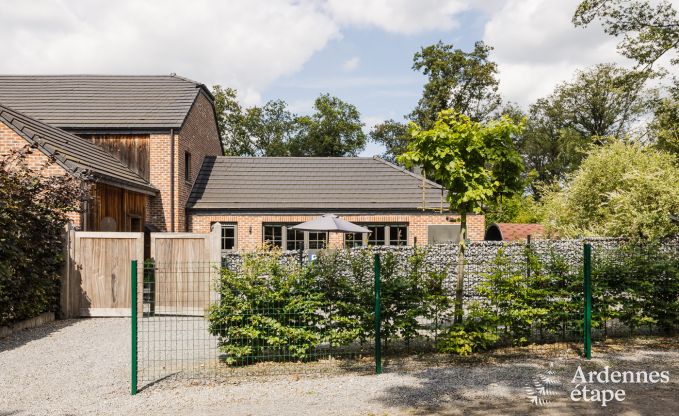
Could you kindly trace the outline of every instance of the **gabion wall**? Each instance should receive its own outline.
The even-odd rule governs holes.
[[[469,244],[466,251],[464,293],[467,299],[476,297],[476,285],[490,269],[500,249],[519,273],[527,272],[526,242],[506,242],[482,241]],[[590,243],[593,249],[593,255],[602,254],[619,246],[624,240],[613,238],[588,238],[586,239],[552,240],[537,240],[530,243],[530,247],[540,260],[545,261],[552,256],[558,256],[566,261],[572,272],[577,273],[583,268],[583,244]],[[441,244],[419,247],[424,253],[423,273],[442,272],[447,274],[446,285],[452,297],[455,292],[457,277],[457,256],[460,247],[456,244]],[[378,253],[383,255],[388,252],[396,256],[397,272],[406,272],[415,247],[406,247],[379,246],[337,251],[338,272],[352,273],[350,258],[363,254],[368,250],[371,254]],[[243,258],[236,252],[223,256],[223,266],[233,270],[239,270]],[[300,262],[300,252],[296,251],[287,251],[282,256],[282,262]],[[365,263],[365,272],[369,274],[373,266],[371,261]],[[306,264],[309,260],[309,255],[305,252],[301,257],[302,262]]]

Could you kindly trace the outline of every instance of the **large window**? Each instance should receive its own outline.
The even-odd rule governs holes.
[[[299,250],[305,248],[304,233],[303,231],[292,229],[286,226],[286,246],[287,250]]]
[[[286,250],[315,249],[322,249],[327,247],[327,233],[323,232],[306,232],[292,229],[293,224],[265,224],[263,227],[263,242]]]
[[[379,246],[386,245],[386,227],[383,225],[368,225],[367,227],[371,232],[367,238],[369,245]]]
[[[268,244],[281,248],[283,247],[283,226],[279,225],[264,225],[263,230],[263,241]]]
[[[368,229],[372,232],[365,237],[360,233],[345,234],[345,247],[350,248],[363,246],[365,244],[373,246],[389,245],[394,246],[403,246],[407,245],[408,237],[407,232],[407,224],[360,224]]]
[[[361,233],[349,233],[345,234],[345,247],[348,248],[360,247],[363,246],[363,234]]]
[[[407,245],[407,226],[402,224],[398,225],[388,225],[389,233],[389,245],[396,246],[403,246]]]
[[[232,251],[236,249],[236,224],[221,224],[221,251],[223,252],[228,251]]]
[[[323,232],[308,232],[308,249],[325,249],[327,245],[327,233]]]

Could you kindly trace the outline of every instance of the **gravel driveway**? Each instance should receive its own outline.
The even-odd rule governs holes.
[[[129,396],[129,320],[120,318],[59,321],[0,340],[0,415],[132,414],[265,415],[310,415],[547,414],[581,415],[585,414],[672,415],[679,414],[679,352],[677,344],[634,347],[616,346],[595,352],[596,359],[582,365],[587,369],[600,369],[608,364],[612,369],[670,371],[670,383],[650,385],[624,385],[627,400],[602,407],[598,403],[570,402],[571,381],[579,360],[555,360],[550,368],[548,359],[522,358],[476,361],[467,360],[455,364],[406,373],[388,373],[378,376],[364,375],[282,376],[227,383],[179,381],[162,381],[142,390],[136,397]],[[546,373],[552,379],[540,405],[531,404],[531,398]]]

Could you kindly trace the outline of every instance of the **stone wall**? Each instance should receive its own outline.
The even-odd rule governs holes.
[[[475,287],[485,274],[489,272],[500,250],[507,257],[518,273],[525,273],[527,269],[526,243],[483,241],[473,242],[467,247],[465,273],[465,297],[469,299],[476,296]],[[551,256],[556,256],[566,261],[572,273],[578,273],[582,270],[584,243],[592,244],[593,256],[597,256],[620,246],[623,240],[614,238],[589,238],[587,239],[552,240],[537,240],[529,245],[541,261],[548,261]],[[439,272],[446,273],[446,287],[452,297],[454,293],[457,279],[457,258],[459,246],[455,244],[440,244],[442,245],[423,246],[417,247],[424,252],[424,272]],[[368,247],[372,253],[381,253],[384,260],[386,252],[396,256],[397,273],[405,271],[409,264],[408,260],[414,253],[416,247]],[[346,273],[351,273],[348,260],[353,256],[361,255],[362,247],[357,249],[337,251],[341,264],[347,265]],[[235,253],[224,256],[224,264],[232,270],[238,270],[242,260],[240,254]],[[284,261],[299,261],[299,252],[285,252]],[[304,263],[309,261],[308,253],[304,253],[302,259]],[[372,264],[369,260],[365,267],[371,270]]]

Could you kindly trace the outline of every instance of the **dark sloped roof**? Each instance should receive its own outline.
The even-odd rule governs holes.
[[[99,147],[88,141],[55,127],[50,126],[0,104],[0,120],[19,135],[32,144],[37,144],[39,149],[49,156],[54,156],[57,162],[70,173],[79,177],[83,174],[90,173],[99,181],[127,188],[141,192],[154,194],[158,191],[148,182],[120,162],[115,157]]]
[[[313,211],[319,212],[416,211],[423,207],[422,177],[378,158],[340,157],[331,158],[323,157],[207,157],[204,162],[186,206],[194,210],[207,210],[237,212],[248,211],[302,212]],[[442,192],[440,185],[425,180],[425,207],[440,209]]]
[[[201,88],[210,98],[212,96],[204,85],[178,76],[124,76],[78,75],[37,76],[21,75],[0,75],[0,102],[14,109],[53,126],[69,129],[159,129],[180,128],[190,109]]]

